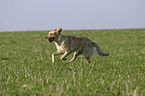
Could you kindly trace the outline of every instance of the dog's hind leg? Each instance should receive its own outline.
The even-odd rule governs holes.
[[[90,60],[91,56],[93,56],[94,52],[93,46],[87,46],[89,47],[85,47],[87,48],[83,50],[83,54],[88,64],[91,63]]]
[[[75,52],[73,57],[69,62],[69,63],[75,61],[78,56],[82,54],[82,52],[80,51],[76,52]]]
[[[89,57],[85,57],[86,60],[88,64],[92,63],[90,62],[90,58]]]

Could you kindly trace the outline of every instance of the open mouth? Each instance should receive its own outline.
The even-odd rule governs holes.
[[[51,43],[55,38],[53,37],[48,39],[46,40]]]

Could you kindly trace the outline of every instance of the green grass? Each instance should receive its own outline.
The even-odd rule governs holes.
[[[98,44],[102,49],[105,53],[110,53],[109,57],[100,57],[95,56],[91,58],[91,64],[87,64],[83,57],[78,58],[75,62],[69,64],[65,63],[60,60],[60,56],[56,57],[56,62],[54,63],[51,62],[51,55],[56,49],[54,43],[48,43],[44,37],[49,33],[47,32],[1,32],[0,35],[0,96],[47,96],[51,95],[72,96],[74,95],[79,96],[85,95],[86,96],[145,96],[145,29],[119,29],[117,30],[67,30],[63,31],[63,35],[77,35],[84,36],[90,39]],[[71,59],[71,55],[68,59]]]

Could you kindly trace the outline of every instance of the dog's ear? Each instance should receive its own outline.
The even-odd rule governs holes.
[[[55,31],[59,31],[60,28],[58,27],[59,28],[55,29]]]
[[[62,27],[60,27],[58,33],[62,32]]]
[[[57,31],[59,35],[60,33],[61,35],[62,29],[62,27],[59,28],[59,27],[54,31]]]
[[[56,29],[54,30],[58,32],[59,35],[62,31],[62,27],[59,28],[59,27]]]

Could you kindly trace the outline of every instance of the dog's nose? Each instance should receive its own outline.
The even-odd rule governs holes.
[[[46,39],[48,38],[46,37],[45,37]]]

